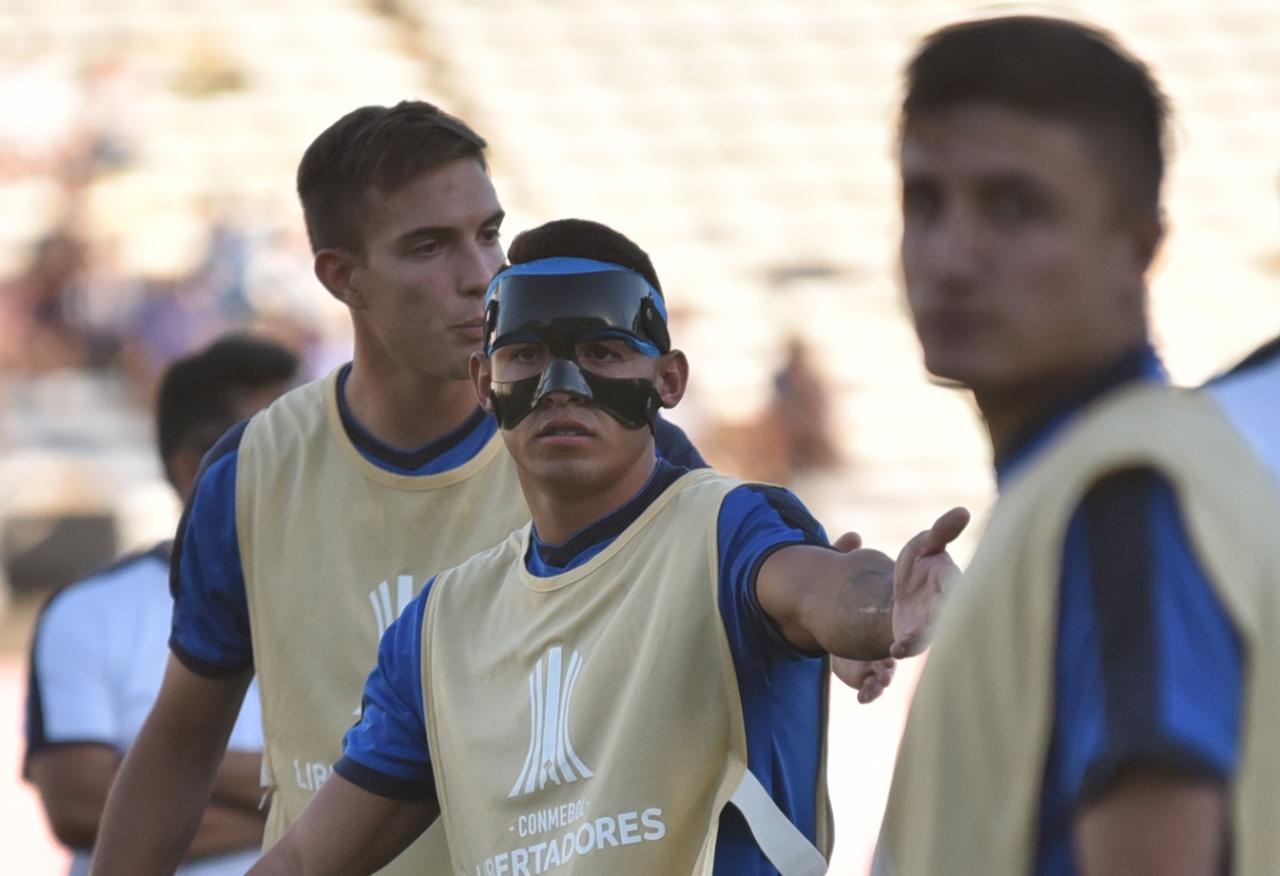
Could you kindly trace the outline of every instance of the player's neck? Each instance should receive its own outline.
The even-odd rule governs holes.
[[[526,472],[518,468],[518,473],[533,522],[542,541],[550,545],[562,545],[577,533],[619,510],[642,491],[652,475],[656,464],[655,456],[651,453],[639,457],[619,475],[597,478],[596,483],[564,482],[539,483]]]
[[[1097,357],[1089,362],[1048,377],[1043,376],[1016,385],[994,388],[974,389],[974,398],[983,416],[997,463],[1008,458],[1059,417],[1089,402],[1118,383],[1133,379],[1142,371],[1141,362],[1132,361],[1143,346],[1138,344],[1116,353]]]
[[[419,448],[452,432],[464,423],[478,405],[469,380],[444,380],[407,372],[402,369],[379,368],[356,358],[344,387],[344,399],[349,410],[361,427],[386,446],[406,449]]]

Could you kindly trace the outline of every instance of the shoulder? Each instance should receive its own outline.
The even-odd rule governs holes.
[[[292,390],[273,402],[268,408],[233,426],[217,441],[204,457],[197,480],[196,496],[203,489],[208,492],[207,482],[215,481],[225,488],[234,486],[239,469],[239,459],[242,451],[249,447],[270,444],[296,443],[300,436],[321,426],[325,419],[325,390],[331,379],[314,381]]]
[[[40,611],[37,621],[38,629],[80,622],[99,627],[110,617],[129,614],[135,604],[138,590],[167,592],[165,588],[169,572],[168,547],[160,546],[149,550],[128,555],[102,570],[60,589],[49,597]]]
[[[1120,493],[1124,493],[1125,474],[1133,470],[1152,470],[1174,485],[1179,498],[1220,507],[1240,491],[1256,494],[1259,485],[1246,483],[1256,479],[1257,464],[1251,460],[1245,442],[1219,407],[1204,392],[1158,386],[1140,386],[1120,390],[1084,411],[1066,434],[1003,488],[998,508],[1003,514],[1044,520],[1044,515],[1068,514],[1102,483],[1120,479]]]
[[[512,532],[496,544],[475,554],[461,563],[438,573],[424,588],[420,598],[426,600],[428,590],[441,595],[436,598],[443,599],[445,593],[452,595],[459,587],[465,592],[470,592],[472,583],[484,580],[498,582],[502,574],[521,563],[523,547],[527,542],[529,528],[527,524]]]
[[[813,528],[818,526],[816,519],[800,498],[787,488],[770,483],[742,483],[726,496],[725,507],[747,511],[765,512],[774,514],[785,523],[799,529]]]
[[[674,465],[690,469],[704,468],[707,464],[682,429],[659,415],[655,418],[654,427],[655,444],[658,456]]]
[[[239,451],[246,430],[251,420],[244,420],[233,426],[217,440],[203,458],[199,477],[203,478],[206,472],[221,461],[234,457]]]
[[[241,428],[248,427],[249,440],[255,444],[261,442],[296,443],[299,438],[322,430],[337,419],[336,406],[336,373],[299,386],[282,395],[244,424]]]

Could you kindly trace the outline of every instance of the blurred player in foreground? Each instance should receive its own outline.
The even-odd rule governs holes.
[[[61,590],[47,604],[38,622],[33,643],[27,710],[26,776],[38,789],[56,838],[73,851],[71,874],[86,874],[110,785],[159,690],[166,662],[173,606],[169,584],[170,543],[165,543]],[[295,380],[300,366],[294,353],[276,344],[246,336],[231,336],[171,365],[161,380],[156,416],[158,448],[167,478],[183,499],[191,493],[202,456],[228,428],[264,407]],[[260,709],[255,687],[244,702],[186,860],[177,872],[190,876],[240,876],[259,855],[264,816],[259,810],[262,737]]]
[[[364,717],[349,735],[336,774],[254,873],[369,873],[441,814],[458,872],[617,874],[821,874],[830,848],[824,771],[827,653],[867,660],[919,652],[944,584],[957,572],[944,548],[967,523],[968,513],[956,508],[910,542],[896,564],[847,535],[835,551],[803,505],[790,493],[655,459],[652,429],[657,410],[679,402],[689,373],[685,356],[670,345],[663,300],[643,252],[612,229],[582,220],[564,220],[524,233],[511,246],[512,267],[499,273],[489,288],[485,353],[471,358],[476,394],[496,414],[534,519],[505,542],[434,578],[383,639],[378,666],[366,684]]]
[[[272,795],[265,844],[274,843],[330,774],[344,732],[359,716],[363,681],[376,661],[378,638],[433,574],[493,545],[530,518],[494,419],[478,407],[467,373],[469,356],[481,346],[484,291],[504,257],[499,235],[504,214],[488,175],[482,138],[461,121],[424,102],[404,102],[392,108],[369,106],[345,115],[311,143],[299,166],[298,187],[319,281],[350,313],[356,343],[352,362],[293,392],[225,438],[211,452],[179,530],[174,557],[176,604],[171,659],[161,695],[115,784],[94,862],[95,874],[167,874],[188,845],[245,686],[256,668],[262,695],[266,770]],[[447,856],[426,837],[392,872],[448,872]],[[682,461],[700,462],[680,431],[660,420],[657,434],[664,453]]]
[[[1166,106],[1148,70],[1102,32],[1064,20],[1012,17],[954,25],[928,37],[909,66],[901,120],[902,256],[907,298],[930,373],[971,389],[989,430],[1000,496],[972,563],[948,604],[907,720],[875,863],[877,874],[1211,874],[1280,872],[1280,733],[1280,542],[1274,537],[1280,498],[1260,463],[1205,393],[1170,390],[1148,338],[1146,276],[1162,237],[1161,187]]]

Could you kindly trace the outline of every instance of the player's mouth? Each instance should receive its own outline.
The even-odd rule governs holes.
[[[583,443],[589,439],[596,437],[596,433],[580,421],[572,418],[560,416],[553,418],[540,426],[535,435],[536,440],[554,444],[574,445]]]
[[[934,337],[941,341],[953,341],[969,340],[989,327],[990,323],[989,318],[976,311],[963,308],[946,307],[933,309],[918,315],[917,322],[918,329],[922,335]]]

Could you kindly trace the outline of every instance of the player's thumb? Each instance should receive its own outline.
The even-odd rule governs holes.
[[[963,532],[971,518],[970,512],[962,506],[957,506],[947,511],[937,519],[928,532],[923,553],[936,553],[942,551]]]
[[[859,549],[862,545],[862,538],[858,533],[852,532],[847,532],[842,535],[834,542],[833,546],[837,551],[844,552],[850,552]]]

